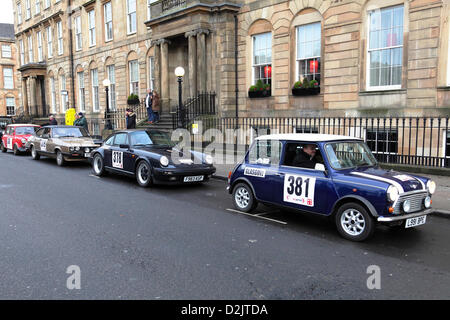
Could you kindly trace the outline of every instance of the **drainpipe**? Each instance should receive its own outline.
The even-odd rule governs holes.
[[[238,101],[238,95],[239,91],[238,86],[238,19],[237,14],[234,15],[235,29],[235,109],[236,127],[238,127],[239,108]]]
[[[69,36],[69,51],[70,55],[71,73],[71,80],[72,100],[72,106],[75,107],[75,101],[74,82],[74,62],[73,43],[72,22],[71,18],[73,11],[71,6],[72,4],[72,0],[68,0],[68,16]]]

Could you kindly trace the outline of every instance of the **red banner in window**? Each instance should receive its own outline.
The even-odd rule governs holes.
[[[311,60],[310,63],[310,73],[318,73],[318,61],[316,60]]]
[[[272,67],[270,66],[265,66],[264,69],[264,77],[267,78],[271,78]]]

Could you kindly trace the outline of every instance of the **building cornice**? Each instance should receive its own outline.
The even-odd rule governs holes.
[[[33,25],[15,34],[16,39],[17,38],[23,34],[25,34],[29,32],[31,30],[41,26],[44,25],[48,24],[48,22],[57,18],[61,16],[64,12],[61,10],[60,10],[55,13]]]

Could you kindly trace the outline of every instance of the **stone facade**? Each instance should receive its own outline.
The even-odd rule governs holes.
[[[36,0],[31,0],[31,17],[27,19],[26,0],[15,1],[16,41],[19,51],[23,42],[24,65],[20,63],[22,99],[21,104],[30,115],[45,116],[51,112],[62,116],[65,108],[61,89],[67,89],[67,103],[85,111],[88,118],[103,118],[107,96],[101,82],[108,77],[108,66],[114,66],[115,80],[115,103],[117,108],[125,107],[127,97],[133,89],[130,79],[134,71],[129,61],[138,61],[138,95],[144,99],[147,87],[153,87],[160,93],[163,112],[173,111],[178,102],[178,85],[174,70],[181,65],[186,71],[183,81],[183,99],[195,96],[197,92],[216,91],[220,116],[235,116],[237,106],[240,117],[253,116],[354,116],[449,115],[450,106],[449,27],[449,0],[257,0],[236,0],[220,1],[204,0],[156,1],[136,0],[136,32],[129,30],[128,0],[94,0],[50,1],[50,6],[46,8],[47,0],[40,0],[40,12],[36,14]],[[369,13],[398,6],[403,9],[402,41],[390,39],[390,43],[401,43],[400,81],[397,85],[378,88],[368,86],[369,73],[368,51]],[[320,25],[320,69],[320,95],[295,96],[291,89],[299,77],[297,57],[297,31],[299,27],[314,23]],[[264,98],[249,98],[248,90],[255,82],[253,59],[254,36],[270,33],[271,45],[270,72],[271,95]],[[112,40],[108,40],[105,7],[109,2],[112,10]],[[94,10],[96,44],[90,45],[90,13]],[[63,54],[58,54],[58,35],[57,24],[62,21]],[[77,49],[77,16],[81,19],[81,48]],[[53,57],[49,57],[47,30],[52,30],[52,43]],[[84,75],[84,109],[82,103],[79,76]],[[97,70],[98,90],[93,89],[93,70]],[[38,51],[38,31],[42,34],[42,55]],[[22,22],[18,23],[18,3],[21,7]],[[34,50],[28,49],[30,42]],[[65,86],[60,83],[65,79]]]
[[[16,64],[17,58],[17,51],[15,43],[13,25],[5,24],[0,24],[0,99],[0,116],[13,116],[18,112],[17,108],[20,106],[18,85],[18,76]],[[9,76],[12,69],[12,82]],[[8,103],[9,108],[6,107]]]

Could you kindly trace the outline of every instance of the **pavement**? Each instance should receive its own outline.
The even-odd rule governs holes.
[[[421,174],[416,174],[421,176],[425,176],[435,181],[437,185],[436,191],[432,198],[433,203],[432,207],[434,210],[433,214],[442,216],[450,219],[450,176],[427,175]],[[222,180],[226,180],[228,176],[229,172],[233,170],[236,164],[234,162],[230,164],[214,164],[217,170],[214,177]],[[415,173],[409,172],[413,174]]]
[[[361,243],[350,242],[340,237],[333,223],[324,217],[277,210],[260,204],[253,215],[236,212],[226,188],[226,181],[215,179],[200,185],[139,187],[133,178],[111,175],[100,178],[93,176],[89,164],[71,163],[62,168],[57,166],[54,159],[33,160],[29,157],[0,153],[0,256],[0,299],[74,299],[229,300],[378,299],[450,299],[450,223],[442,217],[432,216],[424,226],[396,231],[380,225],[371,240]],[[81,269],[81,289],[69,290],[66,286],[69,279],[68,267],[76,265]],[[368,288],[368,266],[380,267],[381,288],[373,291]]]

